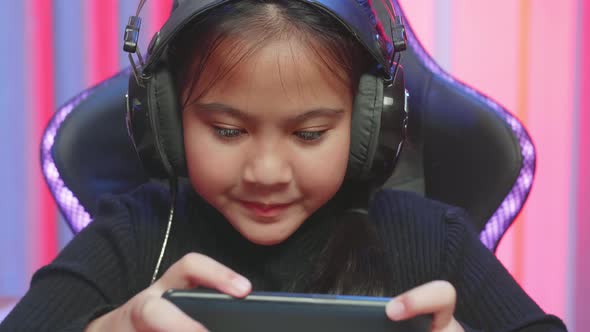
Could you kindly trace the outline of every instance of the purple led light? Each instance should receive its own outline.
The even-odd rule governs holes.
[[[511,190],[499,207],[488,221],[485,227],[480,234],[481,241],[489,248],[494,250],[500,238],[508,228],[522,207],[530,191],[534,177],[535,163],[535,156],[534,147],[529,136],[518,120],[508,114],[504,114],[505,119],[517,136],[520,145],[523,162],[519,175],[514,184]]]
[[[523,162],[520,172],[511,190],[488,221],[480,234],[480,239],[490,250],[494,250],[498,241],[521,209],[531,188],[535,167],[535,154],[533,145],[527,132],[519,121],[496,102],[467,85],[457,80],[447,73],[430,57],[416,38],[412,30],[408,28],[406,31],[410,45],[415,51],[419,60],[422,64],[439,77],[487,105],[510,126],[512,130],[517,137],[520,145]],[[70,113],[77,106],[103,84],[82,93],[57,111],[47,128],[42,141],[42,167],[47,183],[61,210],[73,231],[77,233],[91,221],[90,216],[61,178],[51,154],[54,141],[57,131],[64,120]],[[397,1],[393,1],[398,13],[402,13]]]
[[[535,168],[535,153],[532,141],[526,130],[519,121],[496,102],[464,83],[457,80],[443,70],[430,56],[424,49],[410,28],[406,28],[408,42],[416,53],[420,62],[437,76],[460,89],[480,101],[486,104],[499,116],[508,124],[518,139],[523,160],[520,172],[513,186],[508,194],[486,224],[480,235],[480,239],[486,247],[493,251],[496,247],[499,240],[508,228],[521,209],[531,189]],[[393,1],[397,13],[403,13],[397,1]]]
[[[84,91],[58,110],[53,117],[48,125],[42,138],[41,155],[42,168],[47,184],[61,211],[74,233],[77,233],[91,222],[91,218],[84,208],[72,192],[64,183],[55,164],[53,157],[51,153],[57,132],[62,123],[69,114],[97,88],[97,87]]]
[[[85,209],[71,190],[67,186],[64,182],[56,166],[52,153],[55,138],[60,127],[69,114],[75,109],[87,98],[103,87],[112,83],[117,76],[122,75],[129,75],[131,69],[127,69],[122,71],[115,76],[106,80],[99,84],[80,93],[56,111],[44,132],[41,145],[41,157],[42,169],[45,179],[52,194],[57,204],[73,232],[77,233],[89,224],[92,219],[90,215]]]
[[[0,323],[4,320],[14,307],[16,303],[16,301],[15,299],[14,303],[10,303],[7,305],[3,307],[0,307]]]

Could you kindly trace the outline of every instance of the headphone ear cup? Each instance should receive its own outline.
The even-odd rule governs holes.
[[[394,80],[383,88],[383,95],[384,95],[379,134],[379,139],[376,151],[373,158],[371,173],[373,179],[380,184],[392,175],[407,136],[408,115],[407,98],[403,70],[402,66],[398,64]]]
[[[187,176],[185,157],[181,109],[179,104],[177,91],[172,73],[162,64],[160,68],[154,71],[152,77],[147,85],[148,91],[148,99],[149,111],[154,127],[153,131],[157,150],[158,150],[163,164],[167,170],[168,176]]]
[[[346,180],[363,181],[369,178],[374,156],[379,140],[379,134],[381,123],[381,116],[383,105],[383,79],[372,74],[366,73],[361,76],[353,105],[351,129],[351,138],[349,159],[346,176]]]
[[[176,96],[176,91],[172,75],[165,66],[161,65],[152,72],[150,77],[145,79],[144,84],[139,85],[133,75],[130,76],[127,100],[127,124],[128,132],[142,165],[150,177],[159,178],[167,178],[186,175],[186,165],[184,155],[184,150],[181,113]]]

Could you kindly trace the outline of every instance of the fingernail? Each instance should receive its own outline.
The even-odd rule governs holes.
[[[405,308],[404,304],[400,301],[394,300],[390,302],[386,305],[386,310],[390,318],[395,320],[401,318],[405,311]]]
[[[249,280],[241,276],[237,276],[232,281],[234,289],[240,293],[244,293],[248,292],[251,288],[251,284]]]

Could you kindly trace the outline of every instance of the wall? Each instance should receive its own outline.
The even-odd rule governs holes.
[[[590,153],[587,148],[590,142],[590,0],[508,0],[486,1],[454,0],[400,0],[411,24],[424,45],[443,67],[461,80],[481,90],[505,106],[524,122],[534,140],[537,151],[537,173],[530,197],[516,224],[502,241],[498,255],[517,280],[544,309],[564,318],[572,331],[583,331],[590,323],[584,312],[590,301],[590,287],[583,281],[590,280],[590,265],[587,261],[590,209],[584,200],[590,193]],[[38,156],[39,139],[45,124],[55,108],[83,89],[93,85],[128,65],[120,46],[127,17],[135,10],[136,2],[129,0],[24,0],[0,2],[0,30],[11,32],[0,35],[0,44],[11,51],[0,53],[0,105],[3,119],[0,123],[0,153],[4,162],[0,163],[0,214],[4,217],[0,237],[0,297],[18,297],[25,292],[32,272],[51,259],[70,238],[69,232],[60,220],[40,175]],[[148,2],[145,12],[146,29],[152,32],[165,20],[171,0]]]

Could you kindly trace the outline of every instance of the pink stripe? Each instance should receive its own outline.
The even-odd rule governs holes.
[[[414,31],[417,37],[429,54],[433,55],[435,47],[434,39],[435,33],[435,0],[398,0],[407,19],[406,24],[409,24]]]
[[[529,96],[525,103],[525,123],[531,134],[537,148],[537,174],[521,225],[523,229],[523,239],[516,243],[522,247],[522,263],[513,255],[516,247],[507,241],[514,239],[512,234],[502,243],[501,254],[511,268],[522,268],[521,284],[544,309],[563,317],[564,313],[567,237],[567,224],[570,198],[569,181],[571,173],[571,149],[573,72],[574,47],[573,42],[575,19],[573,1],[542,3],[530,1],[530,36],[528,47],[522,48],[518,41],[519,1],[503,0],[492,2],[476,2],[468,0],[454,0],[452,15],[451,71],[460,78],[497,100],[511,110],[518,109],[519,92]],[[518,73],[522,65],[527,66],[528,76],[525,87],[519,87]],[[530,49],[527,61],[520,65],[518,58],[521,49]]]
[[[579,48],[580,67],[577,74],[580,80],[580,84],[578,88],[580,92],[579,109],[579,129],[578,156],[579,160],[577,178],[577,202],[576,243],[577,247],[575,251],[576,257],[574,270],[576,281],[574,285],[568,285],[573,288],[573,301],[572,306],[575,311],[575,320],[570,327],[574,330],[579,331],[587,330],[590,326],[590,318],[588,314],[588,308],[590,304],[590,266],[588,260],[590,249],[590,206],[588,202],[590,194],[590,95],[586,92],[590,91],[590,0],[584,4],[583,12],[580,16],[582,27],[578,40],[581,44]]]
[[[530,46],[528,42],[530,35],[530,0],[523,0],[518,3],[517,12],[517,28],[515,32],[517,38],[516,45],[516,105],[512,112],[518,116],[523,123],[526,123],[529,108],[528,103],[529,69],[528,64],[530,56]],[[526,221],[526,209],[523,209],[523,213],[518,216],[503,242],[504,242],[505,252],[499,252],[499,257],[509,270],[517,281],[522,283],[524,272],[524,259],[525,255],[524,246],[524,229]]]
[[[579,192],[577,196],[578,200],[578,227],[586,226],[590,231],[588,222],[590,219],[590,204],[587,203],[590,196],[590,150],[588,149],[590,146],[590,94],[586,92],[590,91],[590,2],[586,3],[582,17],[582,26],[580,52],[579,56],[581,60],[579,71],[577,74],[580,79],[580,85],[579,89],[580,93],[579,108],[580,119],[579,120],[579,158],[578,181]],[[580,233],[590,235],[590,232]],[[589,251],[585,251],[590,253],[590,246],[588,246]],[[585,241],[590,241],[588,237]],[[588,243],[579,243],[583,245]]]
[[[451,22],[452,20],[451,34],[452,45],[451,52],[451,71],[455,76],[482,91],[513,112],[516,108],[517,92],[517,58],[515,52],[504,52],[500,50],[515,50],[517,43],[518,1],[509,0],[487,1],[453,0],[452,5]]]
[[[27,41],[30,48],[27,54],[27,74],[28,78],[27,109],[29,114],[28,135],[27,155],[29,168],[26,173],[29,180],[27,187],[28,195],[28,200],[26,204],[28,208],[27,228],[30,263],[29,267],[32,271],[49,262],[53,259],[57,251],[57,232],[55,224],[56,214],[55,204],[46,186],[41,173],[39,158],[40,143],[43,131],[53,112],[54,107],[53,90],[54,79],[52,37],[52,13],[51,0],[27,0],[25,20]]]
[[[529,201],[524,234],[524,246],[526,254],[524,261],[524,286],[544,309],[561,317],[565,316],[565,310],[568,227],[571,197],[570,183],[572,174],[573,91],[576,25],[575,1],[543,2],[531,1],[531,32],[530,45],[529,112],[528,127],[536,143],[537,151],[537,175]]]
[[[161,0],[159,1],[154,1],[148,6],[149,14],[149,26],[148,30],[149,32],[149,36],[151,36],[157,31],[161,28],[164,23],[169,16],[172,6],[172,0]]]
[[[516,116],[522,120],[517,111],[519,91],[518,86],[518,58],[516,52],[502,52],[498,50],[507,49],[513,50],[518,49],[519,12],[518,2],[510,0],[501,0],[493,2],[487,2],[463,0],[452,1],[451,24],[451,50],[450,69],[452,74],[486,94],[504,106]],[[517,269],[517,262],[514,255],[515,227],[512,227],[503,238],[498,249],[498,256],[505,265],[513,274]]]
[[[86,33],[86,52],[87,64],[86,81],[89,86],[94,85],[115,74],[118,69],[118,62],[119,46],[121,42],[121,38],[118,32],[118,9],[117,0],[88,0],[84,2],[85,8],[86,25],[88,29]]]

